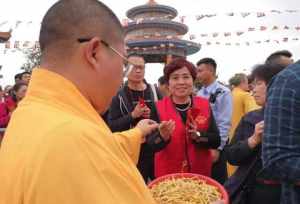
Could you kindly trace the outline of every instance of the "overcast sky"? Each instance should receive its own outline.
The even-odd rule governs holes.
[[[187,39],[190,34],[196,34],[197,38],[193,41],[203,44],[202,49],[197,53],[187,58],[195,63],[203,57],[211,57],[215,58],[218,64],[218,72],[220,80],[227,82],[230,77],[238,72],[249,72],[252,66],[263,61],[271,52],[282,49],[287,49],[293,52],[295,61],[300,58],[300,41],[290,41],[284,44],[282,41],[283,37],[295,38],[300,38],[300,31],[292,30],[285,30],[281,29],[277,31],[254,32],[246,33],[238,37],[233,37],[201,38],[199,34],[218,32],[233,32],[246,30],[250,27],[255,27],[264,26],[271,27],[275,25],[282,27],[286,25],[290,27],[300,26],[300,11],[297,13],[289,13],[285,12],[281,14],[270,13],[270,10],[300,10],[300,0],[250,0],[246,1],[236,0],[211,0],[207,1],[201,0],[157,0],[158,3],[169,5],[176,8],[181,16],[186,16],[186,23],[189,27],[189,32],[186,36]],[[32,23],[21,23],[13,33],[12,42],[16,40],[23,41],[27,40],[34,41],[38,39],[38,34],[42,18],[47,10],[56,0],[2,0],[0,10],[0,23],[8,20],[8,23],[0,27],[0,30],[4,31],[15,26],[16,21],[28,22],[32,21]],[[10,52],[3,54],[4,45],[0,45],[0,65],[3,65],[1,72],[4,76],[0,83],[2,85],[13,83],[13,76],[17,73],[24,62],[24,58],[22,52]],[[144,0],[103,0],[117,15],[121,19],[125,18],[125,12],[130,8],[148,2]],[[146,79],[151,82],[156,82],[157,78],[162,74],[162,65],[152,64],[147,65]],[[267,17],[258,18],[253,14],[245,18],[238,16],[230,17],[225,14],[232,12],[238,13],[245,12],[266,12]],[[247,46],[244,44],[241,46],[227,46],[213,45],[207,46],[206,41],[221,42],[242,43],[249,41],[254,45]],[[208,14],[213,14],[215,13],[219,14],[215,17],[211,18],[205,18],[199,21],[195,21],[195,15]],[[268,39],[273,40],[280,40],[281,43],[268,43],[256,44],[252,42],[260,40],[264,41]]]

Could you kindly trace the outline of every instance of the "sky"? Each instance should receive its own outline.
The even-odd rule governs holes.
[[[286,25],[290,27],[300,26],[300,2],[299,0],[250,0],[246,1],[236,0],[228,0],[224,1],[220,0],[155,0],[160,4],[168,5],[177,9],[180,16],[186,16],[185,22],[189,28],[189,33],[183,38],[188,39],[190,34],[195,34],[197,38],[192,41],[203,44],[201,50],[197,53],[187,58],[194,63],[204,57],[212,57],[217,61],[218,67],[217,69],[219,80],[225,82],[236,73],[240,72],[249,73],[255,64],[264,62],[265,58],[272,52],[279,50],[286,49],[290,50],[293,54],[294,61],[300,59],[300,40],[294,41],[282,42],[283,37],[296,38],[300,38],[300,31],[293,30],[263,31],[247,32],[240,36],[209,38],[201,38],[200,34],[219,32],[233,32],[246,30],[250,27],[258,27],[263,26],[272,27],[275,25],[281,27]],[[0,10],[0,23],[7,21],[5,25],[0,26],[0,31],[6,31],[15,27],[17,20],[23,22],[13,31],[11,41],[37,41],[40,27],[40,23],[47,9],[57,1],[55,0],[2,0]],[[4,77],[0,81],[0,85],[12,84],[14,75],[20,71],[20,68],[25,61],[24,54],[20,51],[8,51],[5,55],[3,52],[4,48],[4,44],[0,44],[0,64],[3,68],[0,72]],[[117,15],[120,19],[124,19],[126,11],[135,6],[145,4],[148,0],[103,0],[102,2],[109,6]],[[146,78],[150,83],[155,83],[162,74],[163,68],[163,64],[146,64]],[[204,18],[198,21],[195,18],[196,15],[207,14],[216,14],[218,16],[210,18]],[[217,40],[219,42],[241,43],[241,46],[236,46],[216,45]],[[270,10],[277,10],[281,11],[292,10],[299,10],[297,13],[292,13],[284,12],[280,14],[271,13]],[[245,18],[236,15],[242,12],[255,12]],[[267,16],[260,18],[256,18],[256,12],[265,12]],[[273,42],[257,44],[252,42],[269,39]],[[231,12],[235,12],[235,16],[232,17],[225,15]],[[249,47],[245,45],[246,40],[252,43]],[[205,45],[208,41],[215,45]],[[275,43],[274,40],[280,40],[279,44]]]

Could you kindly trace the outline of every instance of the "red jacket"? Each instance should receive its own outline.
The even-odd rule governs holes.
[[[6,106],[11,113],[17,106],[17,103],[15,102],[11,96],[9,96],[5,98],[5,102]]]
[[[10,119],[10,116],[8,108],[6,103],[5,102],[1,102],[3,103],[0,103],[0,128],[6,128]]]
[[[176,127],[174,133],[172,134],[170,143],[162,150],[155,154],[155,176],[158,177],[168,174],[185,172],[201,174],[207,176],[211,176],[212,158],[211,153],[209,149],[197,147],[190,138],[187,133],[186,126],[182,121],[180,114],[176,110],[175,106],[169,97],[166,97],[162,100],[157,102],[157,110],[161,121],[167,121],[171,119],[175,121]],[[210,124],[210,108],[208,100],[200,97],[193,97],[193,108],[198,109],[197,113],[197,117],[195,118],[198,122],[197,129],[202,132],[206,132]]]

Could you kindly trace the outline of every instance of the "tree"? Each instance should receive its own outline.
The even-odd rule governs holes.
[[[26,62],[22,65],[21,69],[31,72],[33,68],[39,66],[41,61],[41,51],[39,46],[36,45],[32,48],[28,49],[24,51],[24,53],[26,57]]]

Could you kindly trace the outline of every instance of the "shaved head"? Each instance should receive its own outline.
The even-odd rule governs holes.
[[[118,43],[123,40],[123,29],[121,23],[112,11],[102,3],[96,0],[60,0],[50,8],[44,17],[41,27],[39,41],[44,58],[48,55],[55,56],[55,55],[70,54],[76,45],[78,38],[89,38],[98,37],[112,44],[114,43]]]

